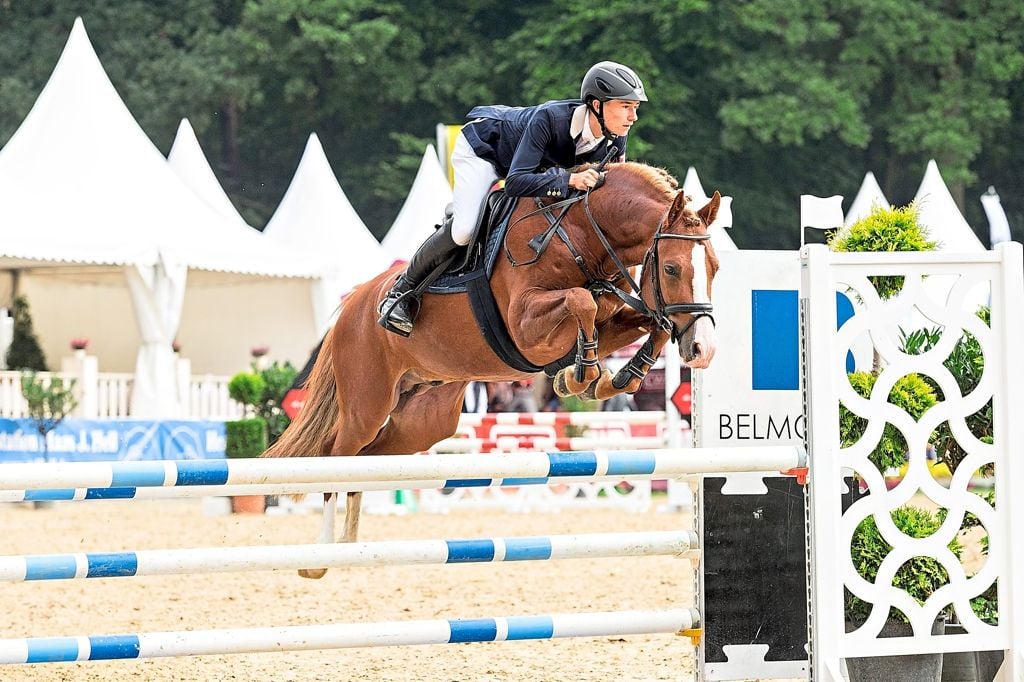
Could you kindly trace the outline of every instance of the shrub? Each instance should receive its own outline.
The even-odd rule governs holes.
[[[948,582],[948,575],[940,563],[934,557],[916,556],[910,559],[897,570],[892,584],[922,604],[937,590]],[[882,562],[892,549],[882,536],[872,515],[865,518],[858,526],[853,535],[850,550],[855,567],[859,575],[869,582],[875,581]],[[943,515],[913,506],[905,505],[891,511],[891,517],[897,529],[911,538],[925,538],[936,532],[942,524]],[[858,624],[864,622],[870,614],[873,605],[848,592],[845,601],[846,619]],[[955,537],[947,546],[959,560],[963,548]],[[904,613],[894,609],[888,616],[904,622],[909,622]]]
[[[919,222],[919,208],[913,203],[905,207],[874,207],[869,215],[850,226],[848,230],[840,231],[830,237],[828,245],[833,251],[846,252],[932,251],[939,243],[927,239],[927,231]],[[875,276],[868,279],[884,301],[897,294],[903,287],[903,276]]]
[[[231,378],[228,385],[229,396],[234,400],[248,407],[249,413],[253,412],[262,398],[266,388],[266,384],[262,376],[253,372],[241,372]]]
[[[937,403],[935,391],[930,384],[917,374],[909,374],[900,378],[892,388],[888,397],[888,402],[902,409],[918,421],[926,411]],[[902,434],[893,424],[886,424],[879,443],[869,457],[870,461],[882,472],[891,467],[898,467],[907,461],[907,446]],[[850,447],[858,441],[867,428],[867,420],[855,414],[844,405],[840,403],[840,439],[843,448]],[[863,398],[870,398],[877,376],[866,372],[855,372],[848,375],[849,380],[855,392]]]
[[[228,389],[230,397],[248,407],[248,412],[264,419],[267,425],[270,445],[278,439],[291,421],[280,405],[295,379],[297,371],[288,361],[282,365],[276,361],[262,369],[253,367],[252,371],[236,374],[229,383]]]
[[[964,332],[943,364],[956,380],[961,394],[967,396],[977,387],[984,370],[984,357],[980,343],[971,333]],[[933,443],[939,456],[946,462],[951,472],[955,470],[967,453],[957,442],[950,429],[948,421],[938,425]],[[901,351],[911,355],[923,354],[935,346],[941,337],[942,327],[919,329],[909,333],[901,332]],[[983,442],[993,443],[993,409],[991,399],[983,408],[966,418],[968,429]],[[990,308],[983,306],[976,313],[990,327]],[[931,379],[927,378],[939,399],[943,398],[940,387]]]
[[[266,421],[258,416],[252,418],[228,422],[225,424],[226,430],[226,444],[225,453],[228,458],[250,458],[257,457],[268,448],[267,426]]]

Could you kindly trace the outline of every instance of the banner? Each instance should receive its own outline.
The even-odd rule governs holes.
[[[226,444],[224,423],[217,421],[183,421],[105,420],[67,419],[47,435],[45,446],[33,419],[0,419],[0,463],[43,461],[60,462],[207,459],[224,458]]]

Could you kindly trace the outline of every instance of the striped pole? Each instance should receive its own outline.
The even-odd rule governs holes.
[[[685,632],[701,626],[696,609],[687,610],[602,612],[490,618],[425,620],[419,621],[321,625],[67,637],[33,638],[0,640],[0,663],[10,664],[147,658],[363,647],[530,640],[578,637],[596,637]]]
[[[295,457],[276,459],[189,460],[46,463],[11,463],[0,465],[0,490],[71,488],[119,488],[173,486],[279,484],[330,482],[357,484],[382,481],[401,483],[431,480],[445,481],[443,487],[494,484],[517,486],[529,483],[567,482],[575,478],[613,477],[617,479],[669,478],[702,473],[781,471],[805,466],[806,457],[801,449],[789,445],[752,448],[680,448],[660,450],[514,453],[488,456],[434,455],[382,455],[355,457]]]
[[[331,568],[336,567],[560,560],[565,559],[650,556],[697,556],[698,538],[694,531],[655,531],[642,532],[472,539],[286,545],[255,547],[230,547],[16,556],[0,557],[0,581],[14,582],[21,581],[121,577],[306,568],[313,567]]]

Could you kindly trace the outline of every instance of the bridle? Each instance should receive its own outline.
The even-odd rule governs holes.
[[[587,281],[586,285],[595,299],[604,294],[613,294],[626,305],[642,315],[658,328],[670,332],[673,340],[677,342],[701,317],[708,317],[714,325],[713,308],[711,302],[665,303],[659,275],[660,265],[658,246],[663,239],[681,239],[691,241],[705,241],[710,239],[710,233],[692,234],[677,234],[665,232],[667,215],[663,216],[655,232],[652,245],[645,254],[643,261],[644,273],[650,272],[654,299],[654,310],[643,300],[641,290],[611,245],[605,233],[591,211],[589,200],[592,188],[580,195],[548,205],[543,204],[540,198],[536,198],[537,209],[521,217],[517,222],[537,214],[543,214],[549,223],[549,228],[532,240],[531,245],[537,255],[527,262],[518,262],[513,259],[506,246],[506,254],[513,267],[536,262],[548,245],[551,235],[556,234],[565,245]],[[617,271],[611,278],[601,278],[594,275],[560,223],[571,205],[582,201],[587,219],[607,254],[613,262]],[[683,329],[677,329],[669,316],[680,313],[692,315],[692,319]],[[621,279],[630,287],[628,293],[614,284]],[[554,216],[554,209],[565,207],[558,217]]]

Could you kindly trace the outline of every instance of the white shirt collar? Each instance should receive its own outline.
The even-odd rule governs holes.
[[[578,154],[584,153],[595,149],[602,139],[595,136],[589,124],[589,119],[586,105],[580,105],[574,110],[571,121],[570,130],[571,137],[576,140],[576,150]]]

